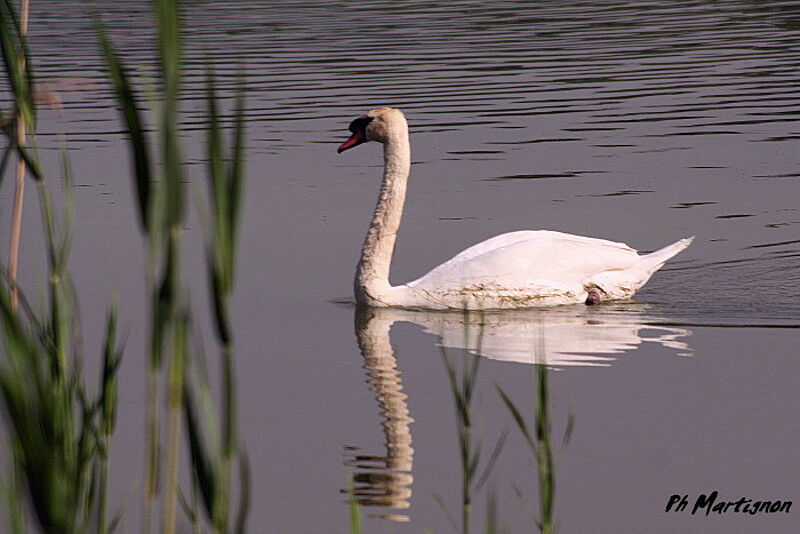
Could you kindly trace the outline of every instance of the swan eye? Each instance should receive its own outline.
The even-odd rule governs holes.
[[[355,119],[351,122],[348,128],[351,133],[355,133],[359,131],[366,134],[366,129],[369,124],[373,119],[372,117],[364,116]]]

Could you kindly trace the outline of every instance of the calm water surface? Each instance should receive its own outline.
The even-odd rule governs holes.
[[[539,510],[536,465],[494,388],[498,383],[534,418],[534,360],[543,357],[548,364],[556,461],[556,517],[563,532],[787,532],[798,515],[700,517],[662,512],[670,495],[720,491],[721,498],[792,499],[800,506],[797,378],[800,374],[800,122],[800,4],[792,1],[724,2],[401,2],[186,2],[187,59],[185,144],[198,197],[203,193],[200,125],[204,62],[214,60],[223,87],[231,88],[241,67],[249,88],[249,172],[236,305],[241,411],[254,480],[253,532],[346,532],[348,510],[340,490],[355,472],[368,532],[447,532],[453,529],[435,494],[459,517],[460,479],[455,416],[440,345],[459,363],[481,353],[474,424],[487,456],[505,427],[510,433],[493,473],[475,500],[476,525],[481,525],[487,493],[497,492],[500,520],[514,532],[532,531],[529,509]],[[376,105],[400,106],[410,120],[414,166],[392,276],[395,283],[417,277],[465,247],[503,231],[544,228],[619,240],[646,252],[694,234],[696,242],[655,276],[634,302],[488,316],[479,321],[451,315],[385,311],[364,317],[349,303],[355,261],[377,193],[381,164],[380,147],[369,145],[336,156],[350,119]],[[72,267],[79,291],[87,348],[99,347],[104,307],[118,288],[129,335],[120,425],[115,445],[116,502],[122,503],[141,478],[145,327],[141,253],[124,140],[92,35],[86,3],[33,3],[30,32],[38,75],[63,98],[63,110],[42,111],[39,140],[56,170],[58,134],[65,131],[76,175],[78,204]],[[151,66],[149,3],[98,2],[97,8],[144,80]],[[24,280],[35,293],[45,270],[32,195],[24,241]],[[186,224],[191,292],[201,314],[205,305],[200,223],[194,217]],[[4,182],[0,204],[1,228],[9,228],[10,185]],[[125,520],[125,531],[136,532],[138,505],[131,504]],[[574,416],[572,439],[560,444],[568,417]]]

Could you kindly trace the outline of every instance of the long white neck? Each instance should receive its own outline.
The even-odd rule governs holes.
[[[387,299],[391,290],[389,280],[390,268],[397,235],[400,225],[406,192],[406,187],[410,169],[410,148],[407,128],[397,129],[384,145],[384,173],[378,202],[366,237],[362,248],[361,255],[357,268],[355,282],[355,293],[357,301],[374,306],[392,305]]]

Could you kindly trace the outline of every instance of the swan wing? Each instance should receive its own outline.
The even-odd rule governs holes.
[[[628,269],[636,265],[640,258],[635,250],[622,243],[550,231],[521,231],[501,235],[468,248],[407,286],[424,290],[459,290],[467,287],[490,286],[498,290],[513,290],[534,286],[550,287],[563,290],[571,290],[584,284],[589,278],[602,272]]]

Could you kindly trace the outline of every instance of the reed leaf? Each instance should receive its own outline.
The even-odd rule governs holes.
[[[504,390],[498,385],[496,385],[496,389],[512,416],[518,428],[519,428],[532,451],[538,457],[540,453],[539,453],[537,445],[534,439],[531,435],[526,422],[519,410]]]
[[[237,447],[236,410],[236,395],[232,337],[228,307],[233,287],[233,277],[235,262],[235,246],[244,169],[243,158],[244,132],[244,96],[241,88],[237,96],[231,153],[228,157],[222,133],[222,123],[218,108],[214,70],[210,62],[207,66],[206,88],[207,123],[206,138],[210,208],[211,215],[206,250],[207,266],[215,328],[220,345],[221,354],[223,415],[222,420],[222,449],[219,498],[221,510],[231,507],[231,483],[233,459]]]
[[[128,135],[132,156],[135,184],[139,209],[140,223],[142,230],[146,234],[150,232],[150,223],[151,183],[153,179],[151,168],[147,136],[144,129],[137,97],[133,87],[129,81],[127,70],[123,64],[100,22],[96,19],[95,27],[111,81],[112,82]]]
[[[548,370],[545,364],[536,364],[534,370],[536,385],[536,406],[534,426],[534,437],[520,411],[504,390],[499,386],[495,386],[498,392],[536,458],[539,487],[539,516],[535,521],[540,531],[546,534],[555,532],[554,517],[555,477],[553,456],[551,447],[548,382]],[[565,442],[572,430],[572,419],[568,420]],[[540,352],[544,353],[543,346]]]
[[[206,515],[210,521],[214,522],[220,494],[220,466],[214,459],[213,451],[209,450],[208,439],[206,428],[213,425],[213,421],[204,425],[202,419],[210,416],[205,410],[199,409],[192,389],[188,382],[185,386],[183,407],[189,441],[190,457],[193,476],[199,488]]]
[[[161,116],[161,142],[164,173],[165,222],[168,228],[179,227],[183,218],[183,169],[179,138],[180,134],[179,123],[178,103],[181,87],[181,48],[179,4],[176,0],[155,0],[156,31],[158,36],[161,80],[164,99]]]
[[[103,364],[100,377],[101,391],[98,402],[101,412],[101,432],[105,437],[113,434],[116,422],[117,394],[117,374],[122,357],[122,348],[117,343],[118,304],[115,302],[109,310],[107,315],[103,353]]]
[[[15,149],[18,155],[25,163],[32,176],[35,180],[40,181],[43,177],[43,173],[39,161],[31,153],[28,149],[16,142],[12,143],[12,148]]]
[[[17,484],[17,478],[19,478],[18,467],[12,463],[9,469],[10,473],[7,479],[10,482],[6,483],[4,479],[0,478],[0,485],[6,505],[8,531],[14,534],[24,534],[25,530],[23,506],[22,484]]]
[[[92,479],[95,462],[97,428],[92,409],[83,401],[85,397],[78,369],[70,376],[65,376],[64,371],[51,363],[57,359],[52,353],[53,346],[42,344],[50,335],[42,332],[31,332],[12,309],[9,295],[4,287],[0,286],[0,323],[2,327],[6,358],[0,369],[0,393],[12,440],[14,459],[23,474],[32,508],[44,532],[74,532],[86,525],[95,505],[99,487]]]
[[[96,403],[100,416],[99,428],[100,442],[102,446],[99,470],[99,491],[97,511],[97,532],[105,532],[113,530],[114,521],[109,525],[107,518],[107,491],[110,457],[109,450],[111,437],[114,431],[116,420],[118,398],[117,393],[117,374],[122,357],[122,349],[117,343],[117,325],[118,305],[115,301],[107,313],[105,336],[105,341],[103,349],[103,362],[100,378],[100,392]]]
[[[25,38],[22,32],[16,11],[11,0],[0,0],[0,43],[5,69],[16,107],[15,111],[23,117],[25,124],[30,131],[35,131],[35,108],[33,100],[34,89],[32,68]]]
[[[184,397],[185,369],[187,358],[187,341],[189,326],[189,320],[188,311],[182,310],[173,322],[173,348],[168,379],[168,409],[167,432],[166,483],[165,482],[163,532],[167,534],[174,533],[176,526],[177,501],[179,492],[178,481],[178,471],[181,415]]]
[[[240,216],[245,173],[245,113],[246,105],[245,94],[246,88],[243,74],[240,74],[234,112],[234,127],[232,147],[228,171],[229,183],[228,205],[231,237],[230,244],[230,262],[229,275],[232,283],[234,275],[236,252],[236,247]]]
[[[240,461],[239,470],[240,487],[239,502],[239,509],[237,515],[235,532],[238,534],[243,534],[247,531],[246,527],[247,519],[249,512],[252,498],[251,479],[251,472],[249,458],[243,449],[239,454]]]
[[[475,485],[475,491],[481,491],[480,490],[488,479],[501,453],[506,441],[509,432],[507,428],[504,428],[487,462],[481,475],[478,479]]]
[[[35,131],[35,107],[33,98],[34,90],[33,73],[25,38],[21,30],[13,4],[10,0],[0,0],[0,50],[2,54],[4,67],[11,91],[14,103],[14,113],[21,117],[24,125],[28,131]],[[36,180],[42,179],[42,171],[38,161],[19,141],[13,127],[4,125],[3,130],[8,133],[11,148],[15,150],[30,170]]]
[[[362,528],[360,506],[356,497],[354,484],[353,473],[350,473],[348,485],[349,503],[350,512],[349,517],[349,528],[350,534],[362,534]]]
[[[8,145],[3,151],[2,159],[0,157],[0,188],[2,185],[5,174],[5,170],[9,161],[10,161],[10,157],[13,151],[13,146],[10,141]],[[0,120],[2,120],[2,116],[0,116]]]

